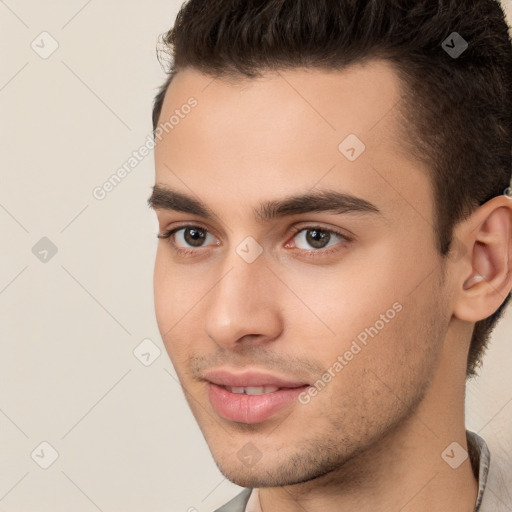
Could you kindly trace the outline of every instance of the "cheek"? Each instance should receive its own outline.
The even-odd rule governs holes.
[[[166,248],[158,246],[154,268],[153,283],[155,315],[163,343],[174,365],[187,357],[192,350],[192,346],[201,339],[200,330],[204,327],[198,320],[197,315],[200,310],[201,302],[208,290],[208,283],[196,271],[192,271],[186,266],[181,266],[173,264]]]
[[[361,333],[361,338],[364,343],[366,329],[370,329],[374,332],[373,326],[377,323],[377,331],[389,330],[389,326],[399,314],[401,293],[395,289],[396,282],[390,278],[390,272],[378,272],[371,268],[350,272],[341,272],[311,283],[311,286],[304,287],[305,279],[301,277],[304,301],[310,311],[303,309],[301,317],[296,320],[311,333],[316,332],[324,341],[322,345],[339,352],[348,349],[352,340]],[[298,282],[290,285],[292,289],[299,290]],[[384,321],[380,318],[384,314]]]
[[[336,382],[331,389],[343,388],[348,394],[357,382],[367,382],[369,372],[375,386],[370,390],[364,384],[359,388],[380,395],[383,384],[379,378],[399,391],[405,383],[416,378],[423,382],[426,373],[431,372],[442,343],[442,333],[434,332],[439,321],[439,292],[433,280],[426,279],[411,295],[414,283],[422,281],[413,274],[398,279],[397,257],[389,249],[380,251],[381,257],[378,265],[361,266],[360,270],[333,277],[329,281],[319,280],[323,284],[316,289],[307,286],[307,303],[318,318],[307,313],[297,320],[303,331],[311,334],[303,338],[309,345],[307,349],[328,371],[330,367]],[[328,328],[324,328],[318,319]],[[416,269],[415,274],[422,273]]]
[[[317,395],[305,409],[311,406],[318,416],[317,422],[329,422],[336,432],[343,432],[349,443],[358,437],[371,439],[379,432],[383,431],[417,403],[435,370],[439,346],[434,341],[440,334],[433,329],[424,329],[425,318],[420,315],[416,305],[407,301],[387,323],[379,318],[380,313],[387,314],[386,302],[382,308],[372,308],[377,314],[365,315],[359,314],[357,327],[353,322],[353,331],[344,335],[340,333],[335,343],[324,344],[324,352],[321,357],[328,383],[324,386],[316,383]],[[309,417],[316,415],[308,411]],[[344,326],[340,322],[339,330]]]
[[[154,303],[157,322],[161,332],[161,335],[167,320],[166,318],[172,310],[173,297],[172,296],[170,284],[170,273],[167,271],[162,249],[159,244],[156,256],[153,278]]]
[[[369,315],[360,313],[358,325],[351,333],[351,337],[342,339],[339,348],[343,350],[342,357],[343,369],[336,381],[337,390],[343,389],[353,399],[372,404],[376,411],[380,408],[382,411],[406,404],[410,406],[424,390],[436,371],[443,344],[445,329],[443,317],[446,313],[443,309],[442,300],[436,298],[435,289],[423,290],[424,295],[389,295],[380,297],[373,305],[368,298],[366,305],[372,313]]]
[[[184,306],[190,293],[184,285],[184,275],[177,267],[172,264],[165,248],[159,245],[156,256],[153,279],[154,301],[156,319],[164,344],[179,328],[181,323],[186,320],[186,316],[181,322],[180,320],[185,314]]]

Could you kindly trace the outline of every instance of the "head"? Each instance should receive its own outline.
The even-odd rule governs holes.
[[[263,486],[304,481],[332,471],[407,421],[435,383],[457,383],[475,374],[490,335],[510,298],[510,199],[502,195],[510,182],[512,166],[512,46],[502,8],[493,0],[421,2],[364,0],[272,1],[192,0],[183,5],[174,26],[162,39],[172,56],[172,68],[154,103],[156,186],[149,203],[157,210],[161,235],[155,268],[155,305],[159,328],[192,410],[222,472],[240,485]],[[221,367],[262,369],[317,388],[265,421],[230,422],[216,413],[208,399],[207,371]],[[242,465],[243,450],[254,449],[268,461],[263,470]],[[461,48],[456,32],[469,44],[458,56],[450,52]],[[171,129],[157,130],[174,115]]]

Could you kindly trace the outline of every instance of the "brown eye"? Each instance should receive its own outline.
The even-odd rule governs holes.
[[[306,230],[306,241],[313,247],[319,249],[323,248],[327,245],[331,238],[331,233],[320,230],[315,229],[311,230]]]
[[[200,247],[206,238],[205,230],[199,228],[187,227],[183,229],[183,238],[188,245],[195,247]]]
[[[205,241],[211,241],[211,239],[216,240],[214,236],[206,229],[196,226],[190,225],[192,226],[183,226],[172,229],[163,234],[159,234],[157,238],[164,239],[168,239],[172,247],[178,252],[188,251],[205,246]],[[206,246],[211,245],[219,245],[218,241],[213,244],[206,244]]]
[[[316,252],[322,252],[321,250],[325,249],[334,245],[339,245],[339,243],[344,241],[348,242],[349,238],[335,231],[318,227],[311,226],[309,227],[299,229],[294,236],[295,244],[298,249],[310,250],[319,250]]]

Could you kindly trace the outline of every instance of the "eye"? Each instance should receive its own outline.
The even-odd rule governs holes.
[[[295,241],[295,247],[302,250],[308,250],[312,252],[318,252],[337,244],[337,243],[350,240],[348,237],[337,231],[315,226],[309,226],[305,227],[299,228],[295,231],[294,237]]]
[[[340,250],[337,246],[342,244],[339,242],[350,242],[352,239],[346,235],[332,229],[328,229],[318,226],[308,226],[304,227],[295,228],[293,236],[294,242],[293,246],[288,243],[284,247],[293,247],[305,252],[308,256],[312,257],[325,255]],[[212,245],[220,245],[220,243],[208,230],[199,226],[189,225],[170,229],[162,234],[158,234],[158,239],[169,239],[169,243],[177,254],[195,256],[199,253],[198,249]]]
[[[191,252],[186,249],[193,248],[199,248],[204,246],[204,242],[212,240],[216,240],[214,236],[205,229],[198,226],[183,226],[181,227],[175,228],[168,231],[163,234],[159,234],[157,238],[164,239],[170,239],[171,243],[178,252]]]

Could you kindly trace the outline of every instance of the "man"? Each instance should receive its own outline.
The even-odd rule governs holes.
[[[512,46],[502,7],[493,0],[391,0],[192,0],[184,4],[164,42],[174,61],[169,76],[156,98],[154,108],[156,181],[149,203],[158,214],[159,236],[154,278],[156,315],[161,335],[188,402],[222,475],[246,489],[218,511],[277,512],[306,511],[510,511],[511,469],[490,453],[484,439],[464,428],[465,378],[475,375],[490,334],[510,298],[512,283],[512,195],[509,188],[512,168]]]

